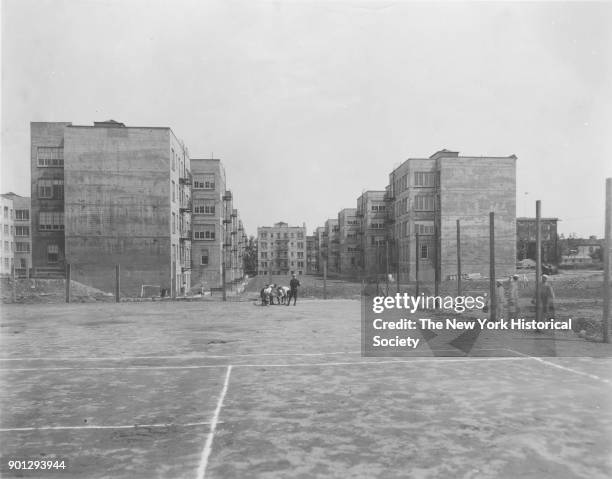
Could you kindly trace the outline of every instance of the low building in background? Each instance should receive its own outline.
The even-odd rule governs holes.
[[[13,274],[14,259],[14,236],[15,232],[14,221],[14,210],[13,197],[3,194],[0,197],[0,274],[3,276],[10,276]]]
[[[516,236],[517,260],[536,259],[536,218],[520,217],[516,219]],[[558,243],[557,227],[559,218],[540,218],[541,257],[543,262],[546,263],[558,264],[560,257],[560,253]]]
[[[14,245],[13,249],[14,265],[14,273],[16,277],[29,277],[32,264],[30,230],[31,232],[30,209],[30,197],[24,197],[10,192],[1,196],[12,199],[13,203],[13,227],[8,230],[13,232],[13,239]]]

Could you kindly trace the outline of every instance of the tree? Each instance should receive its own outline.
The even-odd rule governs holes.
[[[250,276],[254,276],[257,274],[258,266],[258,253],[257,242],[254,236],[250,236],[245,250],[243,258],[244,264],[244,272]]]

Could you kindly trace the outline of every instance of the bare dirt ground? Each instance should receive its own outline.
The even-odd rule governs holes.
[[[360,301],[350,300],[303,300],[295,306],[256,307],[253,302],[184,302],[3,305],[0,327],[2,348],[0,401],[1,477],[156,478],[305,478],[320,477],[407,478],[605,478],[612,477],[612,360],[591,355],[610,356],[610,346],[581,340],[571,343],[585,357],[533,358],[523,356],[468,358],[363,358],[360,354]],[[8,459],[64,458],[68,467],[59,472],[8,471]],[[537,336],[525,334],[508,345],[517,347]]]

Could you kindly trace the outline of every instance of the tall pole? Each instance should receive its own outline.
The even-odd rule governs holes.
[[[541,225],[540,221],[541,215],[541,201],[537,199],[536,204],[536,270],[535,272],[536,276],[535,281],[536,321],[540,321],[542,313],[542,306],[540,294],[541,294],[541,277],[542,273],[541,264]]]
[[[419,234],[417,233],[415,234],[416,238],[416,243],[415,248],[416,252],[415,257],[416,261],[415,262],[415,279],[416,283],[415,292],[415,296],[419,296],[419,246],[420,248],[419,239]]]
[[[66,303],[70,303],[70,299],[71,273],[71,265],[68,263],[66,263],[65,270],[65,301]]]
[[[120,301],[120,266],[121,265],[117,264],[115,270],[115,300],[118,304]]]
[[[385,268],[386,290],[386,294],[384,295],[388,296],[389,294],[389,242],[388,237],[385,241]]]
[[[495,238],[494,231],[494,212],[490,212],[489,221],[489,227],[490,233],[489,237],[490,255],[490,270],[489,274],[490,278],[490,321],[496,321],[497,306],[496,289],[495,264],[495,246],[494,242]]]
[[[434,225],[434,292],[435,296],[439,296],[440,278],[440,272],[438,267],[440,256],[440,252],[438,247],[439,245],[438,236],[439,238],[437,223],[437,219]]]
[[[457,295],[461,297],[462,291],[462,286],[461,282],[462,278],[461,265],[461,244],[460,225],[460,221],[458,218],[456,221],[456,228],[457,238],[456,242],[457,256]]]
[[[606,344],[610,342],[609,332],[610,330],[610,292],[611,284],[612,262],[612,178],[606,178],[606,199],[605,222],[605,238],[604,253],[603,257],[604,261],[604,294],[603,311],[602,324],[603,340]]]

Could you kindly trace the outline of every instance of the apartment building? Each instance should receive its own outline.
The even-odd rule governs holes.
[[[226,284],[239,281],[244,275],[243,260],[247,239],[243,224],[239,217],[238,211],[234,206],[233,194],[227,187],[226,172],[220,159],[191,159],[193,180],[192,195],[193,200],[192,221],[192,250],[193,254],[192,281],[204,290],[222,286],[224,274]]]
[[[258,227],[257,231],[258,251],[258,275],[284,275],[295,273],[300,275],[305,273],[306,269],[306,229],[305,224],[302,226],[290,226],[284,222],[278,222],[272,226]]]
[[[15,250],[14,239],[15,230],[14,221],[14,207],[12,197],[4,194],[0,196],[0,206],[1,210],[0,223],[0,274],[3,276],[11,276],[13,273],[14,259],[14,248]]]
[[[341,275],[356,276],[360,271],[360,237],[359,233],[360,229],[360,221],[357,216],[357,208],[345,208],[338,213],[339,258],[338,271]]]
[[[306,237],[306,255],[307,259],[306,264],[306,274],[315,274],[319,272],[318,263],[318,255],[319,255],[317,247],[318,242],[317,241],[316,235],[310,235]]]
[[[358,198],[355,215],[359,222],[357,233],[358,238],[359,266],[363,275],[370,277],[374,277],[385,273],[388,247],[387,224],[387,204],[385,199],[386,195],[385,191],[373,190],[363,192]]]
[[[60,274],[69,262],[73,279],[106,291],[112,291],[115,283],[115,264],[121,267],[121,290],[124,295],[138,295],[144,285],[158,287],[175,296],[190,289],[191,241],[184,233],[190,229],[190,162],[187,149],[169,127],[129,127],[119,122],[110,120],[89,126],[73,125],[67,122],[49,123],[31,122],[31,145],[32,197],[31,201],[32,265],[35,275]]]
[[[9,232],[13,232],[13,237],[10,241],[14,243],[13,251],[15,274],[18,277],[28,277],[32,263],[31,254],[31,240],[30,233],[31,229],[30,214],[30,198],[21,196],[11,192],[1,196],[12,200],[13,204],[13,228],[9,228]]]
[[[521,217],[516,218],[517,246],[517,260],[530,259],[536,260],[536,218]],[[559,218],[540,218],[540,225],[542,262],[558,264],[560,257],[558,242],[557,225]]]
[[[340,240],[338,220],[337,218],[332,218],[325,221],[325,229],[328,241],[327,254],[327,272],[330,274],[338,274],[340,271]]]
[[[328,236],[325,227],[321,226],[316,228],[315,233],[315,250],[317,254],[317,259],[318,269],[320,273],[324,273],[324,265],[326,269],[328,250]]]
[[[459,156],[458,152],[440,150],[428,158],[409,158],[389,174],[389,185],[384,196],[389,209],[387,218],[390,265],[390,272],[399,271],[401,281],[415,280],[416,236],[419,242],[418,258],[420,279],[434,280],[437,272],[440,279],[444,279],[457,273],[456,244],[456,221],[460,220],[461,234],[462,272],[489,275],[489,212],[495,212],[495,233],[496,269],[500,275],[514,271],[516,258],[516,156],[496,157]]]

